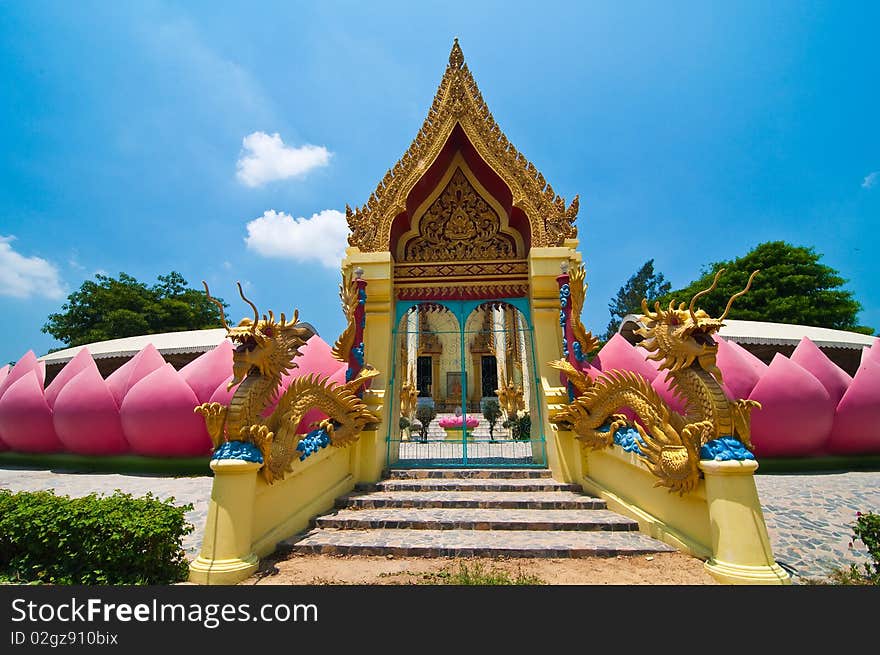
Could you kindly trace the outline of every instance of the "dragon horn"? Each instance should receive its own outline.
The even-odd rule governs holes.
[[[732,306],[733,302],[738,298],[742,296],[749,291],[751,285],[754,279],[759,272],[759,270],[755,270],[751,275],[746,286],[742,291],[735,294],[730,298],[728,302],[724,312],[719,320],[724,320]]]
[[[285,314],[283,311],[280,316],[281,322],[280,320],[280,324],[282,327],[286,325],[286,319]]]
[[[689,310],[691,317],[694,322],[698,322],[694,312],[695,303],[697,299],[713,291],[716,287],[721,274],[726,270],[722,268],[717,271],[712,284],[709,288],[694,295],[690,303]]]
[[[268,313],[270,322],[275,322],[273,310],[269,310]]]
[[[207,283],[203,280],[203,285],[205,289],[207,298],[210,302],[214,303],[218,308],[220,312],[220,316],[223,327],[228,331],[229,327],[226,322],[224,310],[223,305],[216,299],[211,296],[209,290]]]
[[[250,305],[254,312],[254,322],[251,331],[252,334],[255,334],[258,321],[259,321],[259,314],[257,308],[254,303],[247,299],[243,292],[243,290],[240,282],[237,282],[238,289],[241,297],[246,303]]]

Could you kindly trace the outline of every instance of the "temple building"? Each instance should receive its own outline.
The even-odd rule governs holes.
[[[513,463],[547,465],[538,383],[540,362],[535,341],[535,301],[547,305],[548,335],[555,339],[558,329],[558,292],[555,281],[561,263],[575,256],[578,197],[568,204],[503,134],[484,101],[455,41],[447,67],[425,121],[408,151],[386,174],[364,206],[345,209],[351,233],[344,267],[362,267],[368,281],[366,359],[384,373],[373,387],[384,387],[387,416],[387,465],[400,458],[430,464]],[[418,447],[398,425],[416,422],[418,408],[427,406],[437,412],[426,440],[437,444]],[[479,420],[479,427],[456,443],[438,427],[453,416]],[[496,402],[502,414],[489,435],[483,413]],[[546,288],[535,288],[539,278]],[[538,267],[545,275],[535,277]]]

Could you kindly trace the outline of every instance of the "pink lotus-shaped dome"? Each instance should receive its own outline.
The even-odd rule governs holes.
[[[109,376],[106,381],[117,405],[121,407],[123,400],[131,388],[148,375],[164,366],[165,361],[152,343],[146,346],[131,359]]]
[[[169,363],[143,378],[131,388],[124,398],[120,412],[124,433],[132,451],[140,455],[163,457],[183,457],[204,455],[210,452],[212,445],[202,416],[193,411],[199,403],[194,392],[181,376]]]
[[[444,417],[437,422],[439,426],[445,429],[462,429],[465,423],[465,420],[463,416],[452,416],[450,417]],[[476,428],[479,424],[479,420],[475,418],[469,417],[466,420],[467,428]]]
[[[592,361],[592,365],[597,367],[604,371],[615,370],[625,370],[637,372],[651,382],[658,374],[658,369],[646,361],[646,357],[649,353],[643,349],[632,346],[624,337],[617,333],[609,340]]]
[[[10,385],[0,399],[0,434],[7,447],[20,452],[43,453],[57,452],[63,448],[54,430],[51,409],[46,402],[42,387],[42,377],[39,367],[34,367]]]
[[[852,382],[852,378],[848,374],[835,364],[808,338],[803,337],[789,359],[800,365],[818,379],[827,390],[833,404],[837,405]]]
[[[57,435],[68,451],[85,455],[111,455],[125,452],[129,449],[123,431],[118,407],[106,382],[101,376],[93,361],[92,365],[84,368],[60,390],[55,401],[54,410],[54,424]]]
[[[753,411],[751,417],[751,430],[756,456],[796,457],[814,455],[822,451],[827,441],[834,417],[834,405],[825,388],[813,375],[797,364],[777,352],[767,372],[759,381],[750,395],[750,399],[760,402],[763,409]]]
[[[729,398],[736,399],[747,399],[760,378],[766,371],[767,367],[748,352],[732,343],[720,338],[716,338],[718,345],[718,350],[715,363],[722,373],[722,385]],[[754,362],[746,358],[743,353],[754,359]],[[755,360],[759,366],[755,365]]]
[[[231,341],[225,339],[216,348],[203,354],[179,370],[179,374],[192,389],[200,403],[208,402],[213,394],[220,384],[228,381],[231,376],[233,347]]]
[[[836,454],[880,453],[880,363],[867,358],[859,368],[852,382],[837,407],[828,447],[829,451]]]
[[[53,409],[56,399],[62,389],[81,372],[87,368],[92,368],[98,374],[97,366],[90,353],[86,348],[82,348],[61,370],[55,377],[51,383],[45,388],[45,395],[47,403]]]
[[[21,357],[0,382],[0,398],[2,398],[6,391],[17,381],[33,370],[37,377],[38,386],[42,389],[45,379],[45,364],[38,361],[33,351],[31,350]]]

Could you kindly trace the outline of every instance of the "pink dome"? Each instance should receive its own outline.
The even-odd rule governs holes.
[[[120,411],[123,430],[132,451],[140,455],[164,457],[200,456],[209,453],[212,445],[206,429],[203,417],[195,413],[194,409],[199,403],[195,393],[171,365],[167,364],[151,373],[132,386],[125,396]]]
[[[111,374],[106,380],[108,386],[118,407],[121,407],[124,397],[132,387],[149,374],[164,366],[165,361],[153,344],[148,344],[125,364]]]
[[[828,450],[836,454],[854,454],[861,453],[880,454],[880,363],[869,359],[863,362],[837,407]]]
[[[767,372],[768,365],[750,352],[735,342],[725,340],[732,350],[741,356],[741,358],[753,368],[757,374],[759,379]]]
[[[876,362],[880,363],[880,337],[877,337],[871,346],[863,350],[863,361],[865,357],[866,357]]]
[[[794,362],[798,364],[811,373],[821,382],[828,392],[832,402],[836,407],[853,380],[848,374],[835,364],[808,338],[804,337],[795,349],[790,358]]]
[[[36,372],[39,387],[42,389],[45,378],[45,365],[41,366],[32,350],[29,350],[26,354],[21,357],[7,374],[0,384],[0,399],[5,394],[6,390],[32,370]]]
[[[756,366],[742,355],[743,351],[751,357],[754,357],[742,348],[733,348],[734,344],[720,338],[716,338],[718,345],[718,351],[716,359],[716,363],[722,374],[722,385],[729,398],[736,399],[747,399],[760,378],[759,370],[763,373],[767,367],[757,359],[762,368]]]
[[[766,373],[758,382],[750,395],[750,399],[760,402],[763,409],[753,411],[751,415],[751,430],[757,457],[791,457],[815,455],[823,451],[828,439],[834,417],[834,406],[824,386],[811,374],[803,368],[777,352]]]
[[[648,353],[644,349],[634,347],[618,333],[609,340],[592,361],[592,366],[597,366],[603,371],[617,369],[638,372],[651,382],[658,374],[658,369],[646,362],[645,358]]]
[[[59,451],[63,448],[54,431],[52,413],[44,397],[40,372],[34,367],[8,387],[0,401],[0,434],[3,440],[11,449],[21,452],[46,453]]]
[[[113,455],[128,451],[128,445],[123,433],[118,408],[106,382],[101,376],[97,368],[89,357],[90,366],[86,366],[60,390],[55,401],[53,421],[56,433],[67,450],[74,453],[86,455]]]
[[[673,394],[665,377],[665,372],[655,378],[651,384],[653,388],[657,391],[660,396],[669,406],[672,410],[681,414],[685,414],[685,409],[683,400]]]
[[[10,369],[10,365],[4,365],[0,370],[0,387],[2,387],[4,381],[8,374]],[[8,450],[8,446],[0,438],[0,452]]]
[[[216,348],[203,354],[179,370],[181,376],[193,390],[200,403],[207,402],[221,382],[228,381],[231,375],[233,346],[229,340],[224,340]]]
[[[84,348],[77,353],[77,355],[66,364],[45,390],[45,395],[47,403],[53,409],[58,395],[64,386],[81,372],[87,368],[91,368],[98,374],[97,367],[88,350]]]

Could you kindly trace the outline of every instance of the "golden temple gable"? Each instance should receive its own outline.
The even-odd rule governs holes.
[[[499,181],[494,190],[487,192],[463,189],[456,202],[464,202],[481,217],[494,213],[493,226],[485,226],[480,238],[487,240],[491,259],[523,259],[529,246],[562,246],[566,238],[576,237],[577,195],[569,205],[545,180],[543,176],[510,142],[496,123],[478,88],[456,38],[449,57],[449,62],[426,119],[413,142],[403,156],[385,175],[365,205],[356,209],[345,207],[350,232],[349,243],[364,252],[392,251],[397,263],[425,255],[432,262],[441,257],[457,261],[476,257],[462,257],[458,251],[464,235],[481,227],[450,206],[449,184],[474,186],[474,177]],[[428,221],[444,233],[428,236],[425,232],[407,243],[401,252],[398,238],[402,232],[412,237],[414,219],[425,218],[415,215],[431,191],[440,196],[439,207],[428,207]],[[451,167],[449,161],[460,154],[478,176],[467,176],[466,166]],[[442,226],[434,222],[444,211],[449,214]],[[440,240],[450,242],[451,251],[444,252]],[[434,177],[444,179],[438,194]],[[506,222],[517,227],[505,231],[501,226]],[[491,208],[493,195],[497,206]]]

